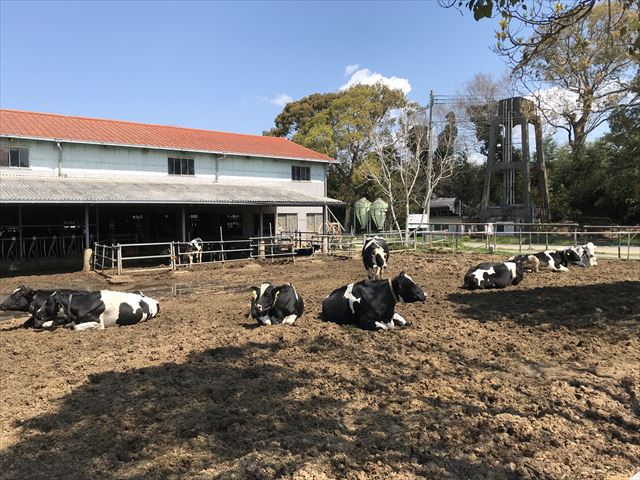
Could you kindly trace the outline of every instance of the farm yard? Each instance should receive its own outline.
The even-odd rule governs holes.
[[[331,290],[365,276],[360,258],[314,258],[307,261],[198,266],[187,271],[134,277],[134,283],[110,285],[94,272],[0,279],[0,292],[6,295],[22,283],[35,287],[139,289],[162,302],[159,317],[139,325],[90,332],[24,330],[20,326],[25,316],[3,311],[0,324],[0,478],[7,479],[59,478],[70,479],[405,479],[629,479],[640,467],[640,265],[636,262],[601,260],[595,268],[573,268],[566,275],[547,272],[526,275],[522,284],[502,290],[468,292],[458,288],[469,265],[496,258],[484,254],[391,253],[389,276],[403,269],[427,292],[428,302],[397,306],[397,310],[411,325],[377,333],[319,321],[321,302]],[[276,284],[291,281],[305,300],[305,315],[293,326],[260,327],[247,317],[250,300],[249,287],[268,280]]]

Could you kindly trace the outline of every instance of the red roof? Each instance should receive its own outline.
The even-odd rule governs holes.
[[[0,109],[0,135],[4,136],[68,141],[169,149],[183,151],[196,151],[310,160],[326,162],[336,161],[329,157],[292,142],[285,138],[231,133],[178,127],[71,116],[4,109]]]

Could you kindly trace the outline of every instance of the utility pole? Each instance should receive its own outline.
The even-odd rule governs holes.
[[[423,206],[423,218],[426,217],[426,223],[429,224],[430,222],[431,186],[431,179],[433,167],[432,135],[433,122],[432,119],[433,115],[434,99],[435,95],[433,90],[430,91],[429,106],[428,133],[428,141],[426,173],[426,183],[425,198]]]

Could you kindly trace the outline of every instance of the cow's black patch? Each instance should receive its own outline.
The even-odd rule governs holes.
[[[115,324],[119,325],[131,325],[139,323],[143,317],[143,309],[139,308],[134,311],[130,304],[122,302],[119,307],[119,314]]]
[[[139,304],[141,309],[142,309],[143,315],[143,316],[145,319],[149,319],[150,317],[150,312],[149,305],[144,300],[140,300]]]

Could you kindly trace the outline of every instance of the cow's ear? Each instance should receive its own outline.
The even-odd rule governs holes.
[[[255,300],[258,298],[259,288],[254,286],[252,288],[251,286],[252,295],[252,299]]]
[[[402,270],[399,275],[402,276],[406,276],[406,274],[404,270]]]

